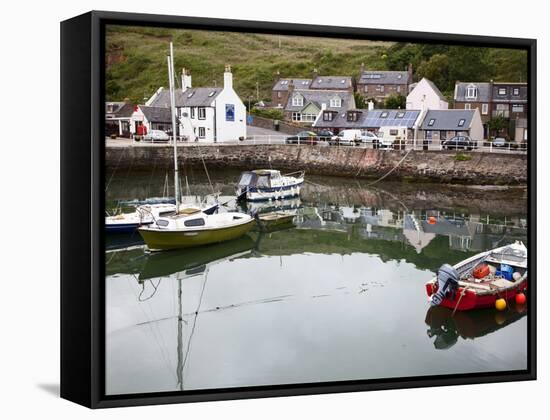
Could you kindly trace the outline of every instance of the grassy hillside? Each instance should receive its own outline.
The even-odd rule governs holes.
[[[167,86],[166,54],[170,40],[174,42],[175,67],[179,74],[184,66],[192,71],[193,86],[213,86],[215,81],[220,87],[223,83],[223,71],[226,63],[231,64],[234,75],[234,87],[243,100],[256,93],[256,82],[259,83],[260,99],[269,99],[273,82],[277,71],[283,76],[310,77],[315,67],[321,74],[342,75],[358,75],[361,61],[373,68],[384,66],[382,55],[389,43],[363,41],[297,37],[189,30],[178,30],[153,28],[111,27],[107,30],[107,100],[121,100],[128,96],[133,102],[140,102],[154,93],[159,86]]]
[[[513,50],[399,43],[394,44],[385,42],[222,32],[117,26],[109,26],[107,30],[106,87],[107,100],[121,100],[128,98],[135,103],[142,103],[161,86],[167,86],[166,54],[170,40],[174,42],[176,72],[180,73],[183,66],[191,71],[194,87],[222,85],[225,63],[231,64],[234,75],[234,88],[246,103],[250,95],[256,98],[256,83],[259,87],[260,99],[269,100],[272,85],[278,70],[282,77],[310,77],[315,67],[323,75],[358,75],[361,63],[365,63],[366,69],[391,70],[405,70],[408,63],[412,63],[415,70],[415,80],[425,76],[433,80],[445,94],[452,96],[455,80],[471,81],[525,81],[527,76],[526,52]]]

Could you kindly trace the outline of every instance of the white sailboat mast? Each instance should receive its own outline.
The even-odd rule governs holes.
[[[170,53],[167,58],[168,66],[169,86],[170,94],[171,116],[172,124],[172,135],[174,155],[174,186],[176,206],[176,215],[179,211],[180,198],[179,189],[178,162],[177,155],[176,126],[175,94],[174,79],[174,69],[173,48],[173,44],[174,43],[170,42]]]

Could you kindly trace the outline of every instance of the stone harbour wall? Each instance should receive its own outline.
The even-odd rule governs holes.
[[[333,147],[282,145],[202,145],[178,147],[178,159],[181,164],[202,165],[203,159],[208,167],[217,168],[229,167],[244,169],[272,168],[287,171],[303,170],[311,174],[375,179],[384,175],[394,168],[405,155],[406,151],[368,149],[356,147]],[[522,154],[440,151],[411,151],[402,163],[386,179],[484,185],[522,185],[527,183],[527,156]],[[173,148],[168,145],[147,146],[133,145],[126,147],[106,147],[106,164],[107,170],[117,167],[129,167],[146,170],[151,167],[153,163],[171,165],[173,161]],[[458,159],[457,155],[471,157],[466,160]]]

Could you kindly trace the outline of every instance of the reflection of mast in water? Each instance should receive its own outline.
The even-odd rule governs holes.
[[[177,368],[177,377],[179,390],[184,391],[184,372],[190,352],[192,339],[194,334],[198,316],[201,306],[204,292],[208,276],[208,268],[206,268],[203,275],[204,277],[203,285],[201,291],[198,304],[194,314],[193,323],[187,342],[187,345],[185,351],[185,355],[183,355],[183,325],[182,294],[181,279],[178,277],[178,332],[177,355],[178,359]]]

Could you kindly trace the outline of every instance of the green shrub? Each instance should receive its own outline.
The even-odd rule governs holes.
[[[468,154],[461,153],[457,153],[455,156],[455,160],[458,161],[470,161],[472,158],[472,156]]]
[[[277,120],[283,120],[284,116],[284,115],[283,111],[279,109],[267,108],[266,109],[260,108],[252,108],[251,113],[253,115],[270,119]]]

